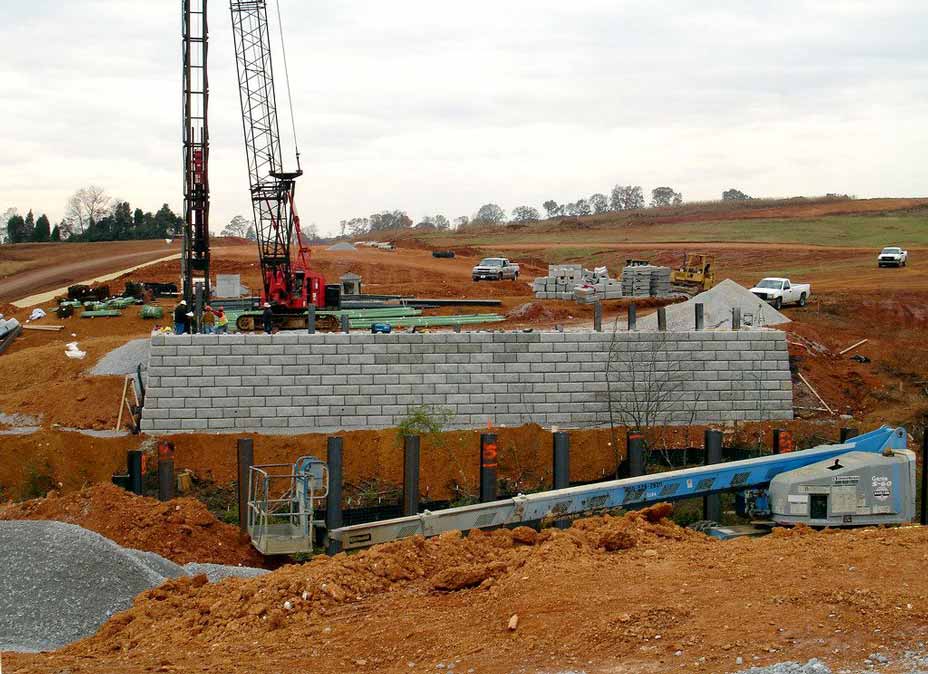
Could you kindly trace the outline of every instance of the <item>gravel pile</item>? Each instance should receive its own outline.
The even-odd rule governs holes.
[[[168,568],[165,564],[126,550],[102,536],[76,526],[52,521],[12,521],[0,524],[0,650],[29,651],[52,650],[91,635],[112,615],[129,608],[136,595],[162,583],[166,577],[161,573]]]
[[[743,326],[772,326],[791,322],[788,318],[768,304],[755,296],[750,291],[727,278],[711,289],[697,295],[686,302],[666,307],[667,331],[680,332],[695,329],[695,304],[702,303],[704,307],[704,329],[731,329],[731,310],[735,307],[740,307]],[[657,317],[656,312],[638,320],[638,328],[642,330],[657,330]]]
[[[139,365],[146,369],[149,360],[150,340],[146,338],[131,341],[124,345],[110,352],[99,361],[89,372],[93,375],[128,375],[135,374]]]
[[[24,652],[53,650],[92,635],[114,614],[130,608],[136,595],[173,578],[204,573],[212,583],[230,577],[253,577],[267,572],[262,569],[205,564],[188,564],[183,567],[154,553],[124,548],[104,537],[78,526],[55,521],[39,520],[35,521],[0,521],[0,650]]]
[[[736,674],[832,674],[832,670],[828,668],[825,664],[815,658],[805,664],[801,664],[793,662],[786,662],[764,667],[753,667],[739,672]]]
[[[348,242],[343,241],[328,247],[328,251],[338,252],[342,252],[357,251],[356,247],[352,244]]]
[[[220,581],[226,578],[251,578],[266,574],[268,571],[264,569],[215,564],[199,563],[188,563],[182,567],[189,575],[194,575],[205,574],[211,583]]]

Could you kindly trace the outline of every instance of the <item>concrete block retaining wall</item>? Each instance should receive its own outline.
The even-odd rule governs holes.
[[[635,410],[651,407],[647,421],[671,424],[703,424],[742,420],[787,420],[792,418],[792,392],[785,335],[780,331],[759,329],[733,332],[621,332],[616,334],[588,332],[369,334],[300,334],[199,336],[153,336],[142,430],[157,433],[192,431],[303,433],[396,426],[412,406],[426,404],[449,408],[454,414],[453,427],[480,428],[490,420],[499,425],[539,424],[581,428],[609,424],[609,399],[618,423],[630,423]]]

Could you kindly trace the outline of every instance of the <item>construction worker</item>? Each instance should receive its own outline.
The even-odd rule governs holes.
[[[190,320],[189,322],[190,312],[189,314],[187,307],[187,303],[185,300],[181,300],[176,306],[173,313],[174,319],[174,328],[175,334],[181,335],[186,333],[189,329]]]
[[[212,308],[208,305],[204,307],[201,323],[200,330],[202,334],[212,334],[214,331],[215,315]]]
[[[265,302],[264,306],[264,310],[262,315],[263,323],[264,330],[266,334],[271,334],[273,325],[273,311],[270,303]]]
[[[226,334],[228,331],[228,318],[225,313],[223,306],[219,306],[215,313],[215,334]]]

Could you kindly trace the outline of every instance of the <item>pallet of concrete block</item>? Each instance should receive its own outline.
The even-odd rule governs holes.
[[[669,268],[649,265],[625,267],[622,274],[622,290],[625,295],[634,297],[663,296],[671,294],[671,272]]]
[[[575,284],[573,285],[584,283],[584,270],[581,265],[573,264],[568,264],[564,265],[549,265],[548,278],[554,279],[556,283],[564,285]]]
[[[658,297],[671,294],[671,272],[670,268],[664,267],[653,267],[650,282],[650,295]]]
[[[603,279],[596,283],[577,287],[574,291],[574,298],[578,303],[585,304],[590,304],[607,300],[623,298],[622,286],[620,281],[613,279]]]

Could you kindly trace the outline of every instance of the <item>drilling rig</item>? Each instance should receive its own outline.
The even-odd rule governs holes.
[[[208,33],[207,0],[183,0],[183,108],[184,112],[183,131],[184,195],[184,219],[182,265],[182,296],[190,306],[196,298],[199,320],[203,298],[210,298],[209,188],[209,148],[208,115],[209,89],[207,64],[208,54]],[[195,283],[203,283],[203,295],[196,296]]]
[[[309,269],[309,250],[304,244],[294,199],[297,180],[302,174],[298,144],[295,149],[296,171],[284,171],[282,158],[269,26],[266,0],[233,0],[230,4],[246,153],[255,226],[258,242],[262,281],[261,304],[269,303],[274,313],[274,327],[286,329],[298,329],[307,326],[307,307],[325,307],[325,282],[323,277]],[[249,312],[236,319],[239,331],[253,331],[259,313]],[[281,24],[280,34],[286,75],[286,55]],[[292,96],[290,114],[293,121]],[[293,133],[296,146],[295,121]],[[296,248],[296,260],[291,254]]]

